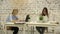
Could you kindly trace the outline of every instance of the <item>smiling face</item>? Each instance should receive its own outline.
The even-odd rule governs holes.
[[[42,13],[43,16],[47,15],[48,17],[48,9],[45,7],[44,6]]]
[[[44,13],[46,16],[47,13],[45,8],[43,11],[43,15]]]
[[[17,15],[18,13],[18,9],[13,9],[12,15]]]

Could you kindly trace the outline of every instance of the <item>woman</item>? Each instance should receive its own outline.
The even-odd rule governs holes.
[[[7,23],[10,22],[15,22],[19,19],[15,16],[18,14],[18,9],[13,9],[12,15],[8,16],[7,21],[6,19]],[[14,30],[13,34],[17,34],[19,29],[18,27],[9,26],[8,28],[7,26],[7,29]]]
[[[45,23],[48,19],[46,18],[49,18],[48,11],[49,10],[45,7],[44,6],[41,16],[43,16],[43,20]],[[48,29],[47,27],[36,27],[36,28],[40,34],[44,34],[45,29],[49,30]]]

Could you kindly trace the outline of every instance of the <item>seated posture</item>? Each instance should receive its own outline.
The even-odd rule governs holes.
[[[13,9],[12,15],[9,15],[6,21],[7,22],[16,22],[18,19],[16,15],[17,15],[18,11],[18,9]],[[14,31],[13,34],[17,34],[19,29],[18,27],[9,26],[6,28]]]
[[[44,7],[44,8],[41,15],[43,18],[43,22],[45,22],[49,19],[46,18],[49,18],[48,13],[48,11],[46,7]],[[48,32],[48,28],[46,27],[39,27],[37,26],[36,28],[40,34],[44,34],[45,28]]]

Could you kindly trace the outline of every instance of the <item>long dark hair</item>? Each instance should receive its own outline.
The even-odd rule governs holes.
[[[46,16],[46,14],[48,18],[49,17],[48,13],[48,9],[45,7],[44,7],[42,12],[42,16]],[[44,13],[44,9],[46,13],[45,15]]]

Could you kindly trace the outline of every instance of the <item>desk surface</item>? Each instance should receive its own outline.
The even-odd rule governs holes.
[[[8,22],[4,24],[25,24],[25,22],[18,22],[14,23],[12,22]]]
[[[18,24],[23,24],[34,25],[56,25],[58,24],[54,24],[47,22],[48,23],[44,23],[34,22],[16,22],[17,25]],[[9,22],[10,23],[5,23],[8,24],[15,24],[16,23]]]
[[[34,25],[39,26],[57,26],[58,24],[47,23],[43,23],[33,22],[28,23],[30,22],[25,23],[28,25],[32,25],[36,26]]]

